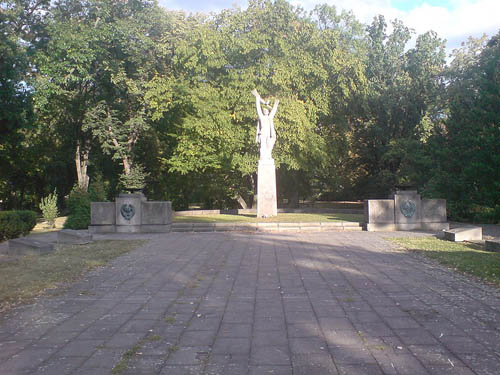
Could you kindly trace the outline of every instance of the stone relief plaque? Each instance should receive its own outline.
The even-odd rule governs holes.
[[[416,203],[411,200],[406,200],[401,203],[400,208],[401,213],[407,218],[410,218],[415,214],[416,210]]]
[[[127,220],[131,220],[135,214],[135,207],[131,204],[123,204],[120,208],[120,212],[123,218]]]

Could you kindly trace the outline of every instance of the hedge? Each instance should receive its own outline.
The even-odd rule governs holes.
[[[27,235],[33,228],[36,224],[36,220],[37,218],[36,213],[32,211],[25,210],[23,211],[0,211],[0,241],[16,238],[22,235]]]

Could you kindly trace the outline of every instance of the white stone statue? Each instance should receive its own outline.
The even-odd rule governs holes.
[[[273,120],[278,108],[279,100],[276,99],[270,113],[267,107],[261,108],[261,103],[269,107],[269,100],[263,100],[255,88],[252,92],[256,99],[256,105],[259,118],[256,134],[256,142],[260,144],[260,160],[272,160],[272,150],[276,141],[276,134]]]

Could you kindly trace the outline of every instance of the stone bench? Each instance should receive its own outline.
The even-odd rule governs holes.
[[[65,229],[58,232],[57,238],[59,243],[76,244],[81,244],[79,245],[86,244],[92,242],[93,238],[92,234],[90,234],[86,231],[81,231]]]
[[[494,239],[492,240],[486,240],[485,243],[485,250],[487,251],[500,252],[500,239]]]
[[[444,239],[455,242],[470,241],[482,240],[482,227],[466,226],[468,227],[463,227],[450,229],[444,231]]]
[[[9,240],[8,245],[8,255],[18,255],[39,254],[39,255],[48,253],[54,251],[54,245],[50,243],[35,240],[27,238],[18,238]]]

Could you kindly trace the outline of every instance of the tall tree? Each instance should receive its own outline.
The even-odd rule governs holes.
[[[412,163],[412,157],[430,134],[433,124],[431,118],[439,115],[441,109],[438,104],[443,91],[444,43],[432,32],[417,36],[416,46],[407,50],[406,46],[413,33],[399,21],[393,22],[393,31],[387,35],[387,26],[383,16],[378,16],[367,29],[366,41],[367,45],[367,77],[370,83],[366,94],[357,99],[359,107],[348,115],[353,131],[353,164],[351,168],[358,171],[355,183],[358,196],[387,194],[397,184],[418,184],[406,166]]]

